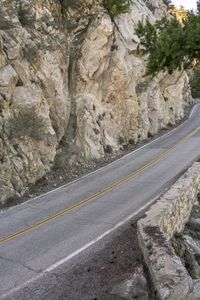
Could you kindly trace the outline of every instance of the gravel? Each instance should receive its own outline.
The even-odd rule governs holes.
[[[71,265],[63,265],[50,274],[39,279],[6,299],[8,300],[47,300],[58,300],[62,299],[73,300],[121,300],[126,299],[151,300],[155,299],[152,286],[149,282],[147,274],[142,261],[141,251],[138,246],[137,235],[137,224],[129,222],[104,241],[98,242],[95,247],[90,248],[89,252],[77,258],[75,262]]]

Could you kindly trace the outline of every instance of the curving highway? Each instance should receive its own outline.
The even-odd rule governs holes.
[[[17,293],[25,287],[43,278],[61,266],[69,264],[73,261],[77,263],[86,250],[93,247],[98,243],[103,243],[103,238],[110,234],[130,219],[145,211],[173,181],[175,177],[200,156],[200,104],[196,104],[193,109],[188,120],[178,127],[167,134],[106,166],[57,189],[19,205],[0,212],[0,299],[17,299]]]

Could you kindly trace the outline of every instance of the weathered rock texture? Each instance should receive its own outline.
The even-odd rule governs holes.
[[[198,199],[192,209],[189,221],[187,223],[184,229],[181,233],[177,234],[172,237],[171,241],[176,253],[180,258],[183,264],[186,268],[192,279],[193,279],[194,287],[192,294],[192,300],[200,300],[200,194],[198,194]]]
[[[197,296],[197,283],[193,281],[187,270],[178,256],[176,256],[173,248],[169,240],[175,233],[179,233],[183,230],[185,225],[190,217],[191,211],[194,205],[197,200],[197,196],[200,190],[200,163],[194,163],[192,167],[170,188],[148,212],[145,218],[141,219],[138,223],[138,239],[146,264],[148,268],[158,296],[158,299],[164,300],[165,299],[172,300],[176,299],[183,300],[194,300],[200,299]]]
[[[70,165],[76,162],[82,162],[103,157],[106,151],[117,150],[124,144],[132,143],[154,134],[167,125],[174,124],[184,116],[184,109],[188,102],[188,80],[185,73],[176,73],[172,75],[160,74],[153,80],[143,77],[146,63],[144,58],[137,56],[136,51],[138,39],[133,30],[139,21],[147,16],[153,22],[166,14],[165,5],[160,1],[134,1],[129,13],[122,15],[115,19],[115,25],[99,1],[89,0],[85,1],[45,0],[1,0],[0,7],[0,202],[4,202],[9,198],[15,195],[22,195],[29,184],[36,181],[49,171],[56,158],[64,165]]]

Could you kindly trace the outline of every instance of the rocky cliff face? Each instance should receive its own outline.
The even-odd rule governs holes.
[[[22,195],[30,183],[34,183],[49,171],[56,158],[62,157],[62,163],[71,165],[75,162],[82,162],[103,157],[106,151],[117,151],[123,144],[134,143],[156,133],[166,125],[173,124],[184,116],[184,109],[188,102],[188,80],[185,73],[176,73],[172,75],[160,74],[154,79],[143,77],[145,70],[145,58],[139,57],[136,53],[138,38],[133,30],[139,21],[147,16],[152,22],[166,14],[165,5],[160,1],[154,0],[150,1],[134,0],[129,13],[120,16],[113,22],[103,7],[100,0],[76,0],[72,1],[58,0],[1,0],[0,7],[0,202],[4,202],[14,195]]]

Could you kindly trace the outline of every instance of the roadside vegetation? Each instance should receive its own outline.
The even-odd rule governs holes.
[[[103,3],[104,7],[105,7],[112,18],[113,18],[123,13],[129,12],[128,11],[130,7],[131,1],[132,0],[104,0]]]
[[[165,18],[152,24],[147,20],[144,22],[139,22],[136,31],[140,39],[140,43],[138,46],[138,54],[143,55],[148,54],[148,60],[146,74],[154,76],[161,71],[167,71],[171,74],[175,70],[195,69],[199,68],[200,62],[200,1],[197,2],[197,11],[187,11],[182,8],[179,10],[170,5],[169,0],[168,3],[169,11],[173,17],[169,19]]]

